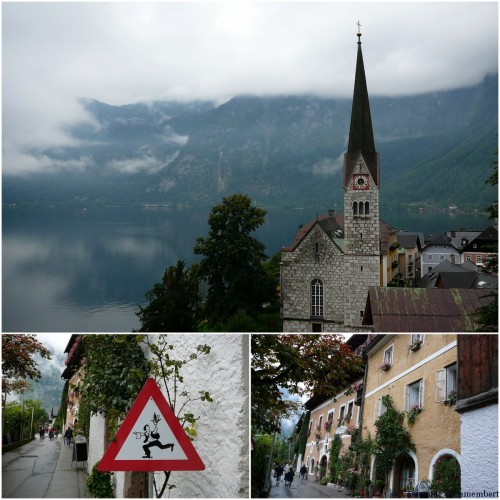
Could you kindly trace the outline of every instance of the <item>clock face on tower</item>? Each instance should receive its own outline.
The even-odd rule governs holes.
[[[353,189],[356,190],[365,190],[369,189],[369,179],[368,175],[362,175],[358,174],[353,176]]]

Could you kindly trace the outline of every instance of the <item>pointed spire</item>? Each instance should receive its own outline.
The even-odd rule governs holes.
[[[346,154],[347,168],[345,181],[347,180],[352,172],[353,165],[351,163],[355,162],[357,156],[361,153],[365,161],[376,184],[378,185],[378,156],[376,152],[375,147],[368,94],[361,45],[361,38],[360,25],[358,20],[358,43],[357,58],[355,79],[349,138],[348,149]]]

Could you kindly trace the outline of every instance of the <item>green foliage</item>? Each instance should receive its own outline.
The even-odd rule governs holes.
[[[267,434],[256,436],[253,444],[253,448],[251,456],[251,498],[263,498],[268,497],[269,491],[264,490],[266,479],[267,467],[271,449],[273,438],[271,435]]]
[[[2,433],[11,435],[13,442],[33,436],[38,432],[39,424],[46,423],[48,419],[48,415],[46,411],[42,406],[42,402],[38,400],[24,400],[24,412],[23,409],[23,403],[18,401],[14,401],[7,404],[3,409],[3,424]],[[33,427],[30,429],[32,414],[33,412]]]
[[[404,426],[405,413],[395,409],[391,396],[382,396],[382,401],[386,408],[386,412],[376,420],[375,425],[377,432],[374,449],[376,460],[376,471],[377,479],[385,480],[387,474],[394,460],[400,455],[405,454],[409,450],[415,451],[415,446],[411,440],[411,436]]]
[[[149,365],[139,344],[140,336],[122,334],[116,335],[87,335],[83,336],[85,359],[85,368],[82,380],[81,395],[88,405],[88,411],[92,414],[103,413],[108,418],[112,435],[116,432],[117,417],[124,417],[131,407],[140,390],[148,377],[149,371]]]
[[[239,311],[243,311],[253,318],[261,311],[264,304],[273,299],[274,285],[263,265],[265,260],[264,245],[250,234],[264,223],[265,210],[251,206],[250,197],[240,194],[236,194],[222,199],[222,203],[213,207],[208,220],[210,228],[208,238],[198,238],[193,253],[204,256],[199,265],[199,276],[207,281],[208,287],[206,310],[208,318],[213,322],[225,321]]]
[[[205,402],[213,402],[210,392],[204,389],[199,389],[197,395],[192,394],[183,388],[184,381],[184,377],[181,371],[186,365],[200,359],[203,356],[209,355],[211,351],[211,347],[206,344],[201,344],[196,347],[194,352],[184,359],[178,359],[174,358],[175,348],[173,344],[169,343],[168,335],[163,334],[155,336],[143,336],[139,338],[148,348],[151,353],[152,358],[149,366],[151,374],[157,381],[161,380],[165,388],[167,401],[179,420],[181,424],[191,440],[197,435],[196,424],[200,417],[196,417],[193,413],[187,411],[186,408],[191,402],[199,400]]]
[[[51,359],[51,352],[39,342],[34,334],[2,334],[2,393],[7,394],[14,391],[23,393],[27,387],[27,383],[26,379],[37,380],[41,379],[41,374],[34,356],[37,355],[45,359]]]
[[[335,434],[334,436],[332,445],[330,451],[330,469],[333,483],[337,483],[339,477],[339,473],[341,468],[340,449],[342,448],[342,440],[339,434]]]
[[[199,318],[199,306],[201,300],[199,294],[199,281],[197,275],[197,265],[187,269],[185,261],[179,260],[175,266],[168,267],[165,272],[161,283],[156,283],[153,288],[145,294],[149,304],[145,307],[140,307],[140,311],[136,314],[141,322],[140,332],[188,332],[195,331]]]
[[[112,482],[113,472],[101,472],[97,470],[99,462],[94,465],[94,466],[91,472],[87,478],[87,488],[94,498],[113,498],[114,494]]]
[[[461,475],[460,466],[457,460],[451,456],[445,456],[436,463],[435,468],[434,479],[431,486],[432,490],[440,494],[444,494],[446,498],[461,498]]]
[[[287,389],[290,394],[300,395],[309,392],[331,396],[348,386],[351,377],[362,372],[362,360],[350,351],[339,335],[282,334],[280,335],[252,335],[251,340],[252,364],[251,369],[252,425],[268,433],[274,430],[279,419],[296,411],[298,403],[282,399],[282,390]]]
[[[304,459],[308,436],[310,417],[310,411],[308,411],[303,413],[302,418],[301,425],[299,433],[298,448],[297,453],[301,455]]]

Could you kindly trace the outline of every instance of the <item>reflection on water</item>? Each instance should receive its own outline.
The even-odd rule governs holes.
[[[123,208],[5,208],[3,214],[3,284],[2,303],[3,331],[39,331],[102,332],[131,331],[139,326],[136,315],[139,305],[145,304],[144,295],[161,278],[166,267],[183,258],[189,265],[198,260],[192,250],[198,236],[206,236],[208,229],[207,220],[210,209]],[[273,255],[282,247],[290,244],[299,225],[306,223],[317,215],[316,209],[290,210],[269,210],[265,224],[256,234],[266,246],[268,255]],[[383,219],[396,227],[438,234],[447,230],[468,227],[481,230],[491,223],[484,217],[462,216],[452,219],[442,214],[411,214],[403,213],[387,213]]]

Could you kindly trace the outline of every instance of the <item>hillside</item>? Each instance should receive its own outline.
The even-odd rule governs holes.
[[[241,95],[219,106],[206,102],[181,103],[155,102],[148,105],[140,103],[124,106],[112,106],[93,100],[81,101],[98,123],[100,127],[76,126],[69,133],[81,143],[76,147],[48,150],[42,152],[56,163],[81,162],[85,169],[21,177],[3,176],[3,203],[61,203],[116,204],[154,203],[171,204],[215,204],[224,196],[237,192],[249,194],[256,203],[263,206],[312,206],[320,208],[342,206],[341,171],[349,126],[351,101],[344,99],[321,99],[309,96],[260,97]],[[496,189],[483,183],[491,173],[497,150],[498,135],[498,76],[494,75],[474,87],[414,96],[393,98],[370,97],[376,145],[381,156],[382,180],[381,202],[384,207],[427,202],[442,207],[453,205],[470,209],[482,209],[496,197]]]

